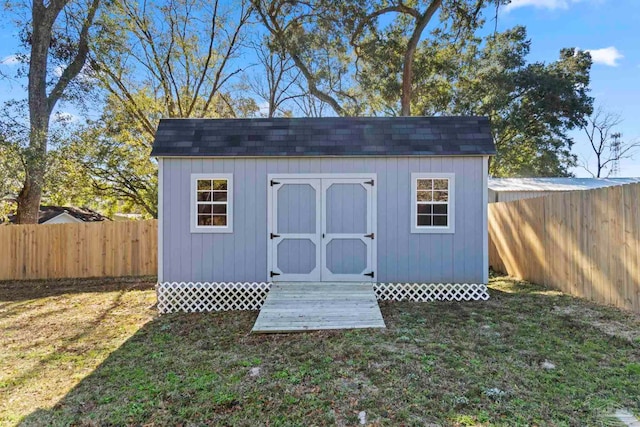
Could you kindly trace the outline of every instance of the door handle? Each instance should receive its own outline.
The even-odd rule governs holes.
[[[325,233],[322,233],[322,237],[324,240],[325,236]]]

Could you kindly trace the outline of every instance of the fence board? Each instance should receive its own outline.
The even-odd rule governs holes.
[[[104,222],[69,224],[31,225],[12,225],[0,226],[0,280],[21,280],[61,278],[109,277],[157,275],[157,220],[143,221]]]
[[[537,198],[489,204],[489,254],[490,264],[495,270],[505,272],[512,276],[553,287],[568,293],[603,303],[640,312],[640,183],[585,191],[556,194]]]
[[[623,263],[625,271],[625,297],[624,304],[626,308],[640,312],[640,261],[640,238],[633,238],[635,233],[635,237],[640,229],[640,209],[638,193],[632,186],[623,186],[623,200],[624,208],[623,215],[624,219],[623,223],[624,231],[624,259]]]

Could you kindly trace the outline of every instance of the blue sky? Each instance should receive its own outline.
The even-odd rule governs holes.
[[[510,6],[500,14],[498,24],[499,31],[520,24],[524,24],[532,41],[530,60],[552,61],[557,58],[560,49],[564,47],[576,47],[587,50],[595,50],[592,54],[594,61],[591,73],[591,95],[595,97],[596,103],[613,112],[620,114],[623,120],[619,128],[626,139],[640,139],[640,0],[514,0]],[[622,161],[619,176],[640,176],[640,151],[633,160]],[[575,132],[575,153],[582,158],[589,154],[588,143],[579,132]],[[584,169],[578,168],[573,171],[578,176],[590,176]]]
[[[532,42],[530,61],[554,61],[562,47],[575,47],[593,51],[594,63],[591,74],[591,95],[607,110],[620,114],[623,120],[619,128],[626,139],[640,139],[640,0],[513,0],[511,5],[500,12],[497,29],[501,30],[518,25],[525,25]],[[12,73],[12,56],[17,50],[15,29],[6,22],[0,22],[0,58],[4,63],[0,65],[0,71]],[[0,79],[0,102],[19,95],[22,90],[20,84]],[[640,152],[633,159],[622,161],[619,176],[640,176]],[[573,150],[582,159],[588,158],[590,147],[579,131],[573,133],[576,143]],[[573,172],[578,176],[590,176],[583,168],[576,168]]]

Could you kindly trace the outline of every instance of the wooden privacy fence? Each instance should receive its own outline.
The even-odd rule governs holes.
[[[489,205],[489,254],[490,264],[494,269],[522,279],[552,287],[573,295],[590,299],[594,301],[640,312],[640,183],[600,189],[562,193],[548,196]]]
[[[0,226],[0,280],[12,280],[62,278],[109,277],[157,275],[157,220],[142,221],[102,222],[67,224],[35,225],[12,225]]]

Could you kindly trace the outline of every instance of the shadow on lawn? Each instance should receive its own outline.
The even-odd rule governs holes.
[[[624,363],[640,363],[639,345],[603,334],[556,312],[555,307],[576,304],[576,300],[562,295],[537,293],[541,288],[514,284],[491,290],[492,299],[486,302],[452,303],[381,303],[387,330],[354,330],[272,335],[249,335],[256,313],[246,312],[165,315],[148,322],[50,410],[38,409],[22,420],[22,425],[172,425],[181,424],[250,426],[257,425],[358,425],[358,413],[365,410],[368,422],[387,424],[422,425],[430,423],[457,425],[496,423],[594,425],[603,407],[617,403],[640,411],[633,399],[640,394],[640,372],[628,371]],[[559,368],[551,372],[540,368],[540,362],[550,358]]]
[[[18,376],[11,377],[11,384],[6,386],[8,390],[18,387],[40,374],[43,369],[47,369],[48,364],[54,360],[59,359],[62,354],[74,352],[74,347],[85,338],[93,334],[107,318],[113,315],[113,312],[119,309],[121,304],[121,300],[125,291],[120,291],[109,305],[100,311],[95,318],[85,321],[73,335],[66,337],[58,342],[56,349],[44,357],[39,359],[37,363],[27,371],[23,372]],[[58,314],[62,314],[68,311],[63,309],[51,311],[35,316],[30,316],[29,321],[32,322],[37,318],[54,316]],[[27,352],[34,347],[42,344],[36,342],[35,344],[25,345],[21,346],[21,351]],[[25,325],[16,325],[16,329],[24,329]]]
[[[10,302],[23,301],[67,294],[72,294],[92,292],[105,292],[153,289],[156,282],[155,277],[147,277],[113,278],[77,279],[49,279],[25,281],[0,281],[0,302]]]

